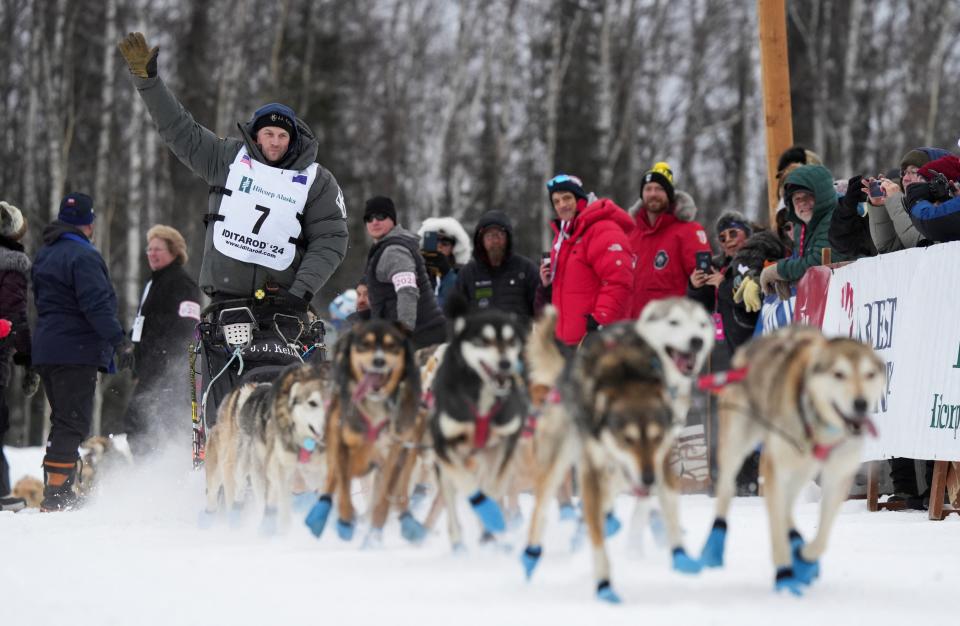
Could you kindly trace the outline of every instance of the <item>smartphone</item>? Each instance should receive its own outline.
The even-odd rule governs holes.
[[[886,196],[880,180],[878,179],[871,179],[869,183],[869,196],[875,198],[880,198]]]
[[[428,231],[423,234],[422,250],[429,252],[437,252],[438,232],[434,231]]]
[[[712,268],[711,265],[711,253],[708,251],[700,251],[695,254],[695,263],[696,269],[700,270],[706,273],[710,273]]]
[[[542,255],[541,260],[541,264],[549,267],[551,264],[551,252],[543,252]]]

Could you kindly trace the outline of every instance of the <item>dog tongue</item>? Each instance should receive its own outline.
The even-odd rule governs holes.
[[[868,417],[865,417],[863,421],[863,425],[867,430],[872,437],[876,438],[878,434],[876,427],[872,420]]]
[[[369,372],[365,374],[364,379],[360,382],[365,392],[371,389],[376,390],[383,386],[385,376],[381,373],[377,373]]]
[[[674,361],[677,366],[683,373],[688,374],[693,371],[694,363],[694,358],[686,353],[676,352],[674,356]]]

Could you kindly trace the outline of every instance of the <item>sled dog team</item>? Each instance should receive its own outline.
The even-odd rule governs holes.
[[[668,456],[686,420],[694,385],[713,345],[713,323],[698,303],[674,297],[649,304],[639,320],[615,324],[588,335],[574,355],[566,357],[554,340],[556,313],[549,307],[528,332],[509,315],[492,311],[469,314],[453,309],[449,343],[414,352],[409,334],[394,322],[375,320],[358,323],[337,343],[331,362],[290,367],[271,383],[243,383],[225,400],[209,436],[206,455],[207,505],[200,524],[211,525],[223,505],[232,524],[239,523],[248,493],[262,514],[261,531],[269,535],[290,523],[292,492],[316,493],[304,523],[319,538],[331,520],[340,539],[352,540],[358,516],[351,486],[354,479],[370,479],[366,546],[378,546],[391,509],[396,513],[403,538],[416,545],[429,531],[411,512],[410,495],[415,476],[435,474],[439,497],[429,518],[443,505],[453,550],[464,549],[459,509],[468,505],[479,521],[486,540],[494,540],[507,529],[502,503],[522,485],[532,486],[535,502],[521,563],[529,579],[542,559],[545,513],[571,469],[577,471],[582,518],[593,554],[595,593],[600,600],[617,603],[604,539],[620,527],[612,508],[619,493],[635,493],[641,508],[652,493],[658,495],[675,571],[691,574],[723,565],[728,513],[740,464],[759,445],[764,446],[761,465],[776,575],[775,588],[799,595],[819,574],[819,559],[857,468],[863,436],[874,431],[869,417],[883,390],[884,366],[870,347],[850,339],[827,339],[815,328],[789,327],[751,342],[736,352],[730,374],[719,381],[719,445],[716,518],[700,556],[691,556],[684,547],[678,507],[678,478],[671,469]],[[823,491],[817,536],[807,544],[796,530],[792,510],[800,489],[819,474]]]

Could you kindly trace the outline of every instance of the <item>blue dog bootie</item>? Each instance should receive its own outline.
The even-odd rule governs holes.
[[[717,518],[714,523],[703,548],[700,558],[701,563],[704,567],[713,568],[718,568],[723,567],[724,563],[725,542],[727,530],[727,525],[724,519]]]
[[[702,566],[699,560],[691,558],[682,547],[674,547],[672,554],[672,565],[674,570],[686,574],[697,574],[701,571]]]
[[[605,537],[609,538],[615,535],[621,529],[622,525],[618,518],[617,518],[612,511],[606,514],[604,521],[604,531]]]
[[[775,592],[786,591],[798,597],[802,596],[804,592],[804,585],[800,580],[796,578],[791,567],[784,567],[777,570],[775,581]]]
[[[423,541],[427,533],[426,529],[409,511],[405,511],[400,517],[401,533],[402,537],[411,543],[418,544]]]
[[[319,538],[322,534],[324,529],[332,507],[332,500],[330,495],[326,494],[321,496],[311,509],[305,519],[305,523],[315,537]]]
[[[524,568],[525,574],[528,580],[531,578],[532,574],[537,566],[542,555],[542,547],[529,545],[521,555],[521,561]]]
[[[801,551],[803,544],[799,544],[792,552],[792,567],[795,578],[804,584],[809,585],[819,576],[820,570],[819,560],[809,561],[805,560],[802,556]]]
[[[596,595],[599,600],[612,604],[619,604],[622,602],[619,596],[612,588],[608,580],[604,580],[598,583]]]
[[[354,522],[351,520],[346,520],[338,519],[336,523],[336,530],[339,537],[344,541],[350,541],[353,537],[355,526]]]
[[[486,530],[493,533],[499,533],[505,531],[506,525],[502,513],[498,505],[479,490],[469,497],[470,504],[476,514],[477,514]]]

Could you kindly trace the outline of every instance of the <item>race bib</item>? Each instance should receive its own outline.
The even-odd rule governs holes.
[[[144,324],[145,320],[145,317],[141,315],[137,315],[133,323],[131,331],[131,341],[134,343],[139,343],[141,339]]]
[[[215,249],[222,254],[242,262],[252,263],[280,271],[287,269],[295,258],[297,242],[301,233],[301,217],[306,205],[308,192],[314,181],[318,170],[316,162],[303,171],[281,170],[253,160],[244,149],[240,150],[230,168],[214,229],[213,239]]]

